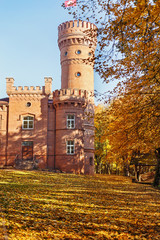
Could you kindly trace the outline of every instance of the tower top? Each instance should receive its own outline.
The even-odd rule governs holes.
[[[68,21],[63,23],[59,25],[58,30],[58,45],[60,50],[61,58],[61,73],[62,71],[61,80],[61,88],[64,89],[70,88],[71,89],[82,89],[93,92],[94,88],[94,74],[93,70],[94,60],[94,54],[97,44],[97,28],[95,24],[89,22],[78,20]]]
[[[76,20],[72,21],[68,21],[63,23],[59,25],[58,30],[58,44],[61,49],[61,45],[67,44],[69,40],[70,41],[75,41],[75,44],[80,44],[85,42],[85,44],[90,45],[95,49],[97,44],[97,28],[95,24],[88,22],[79,20]]]
[[[83,34],[82,33],[86,30],[96,30],[97,28],[95,24],[88,22],[80,20],[75,20],[71,21],[68,21],[63,23],[59,25],[58,30],[58,34],[59,38],[64,35],[67,34],[75,32]]]

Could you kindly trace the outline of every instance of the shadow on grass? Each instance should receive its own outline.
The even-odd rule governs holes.
[[[27,239],[150,239],[159,239],[159,225],[160,220],[159,209],[159,205],[160,193],[149,186],[139,185],[131,183],[131,179],[125,177],[109,176],[87,176],[64,174],[56,174],[43,172],[7,171],[0,171],[0,201],[2,210],[5,217],[8,234],[11,239],[23,239],[23,237]]]

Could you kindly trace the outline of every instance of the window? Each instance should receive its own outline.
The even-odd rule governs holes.
[[[67,50],[64,55],[67,56],[68,54]]]
[[[22,141],[22,146],[33,146],[33,141],[24,141],[23,143]]]
[[[70,129],[74,129],[75,127],[75,115],[73,115],[69,114],[68,116],[67,114],[67,128]]]
[[[81,75],[80,71],[79,73],[78,71],[75,75],[77,76],[75,77],[80,77]]]
[[[29,107],[31,106],[31,103],[29,102],[27,102],[26,106]]]
[[[67,154],[74,154],[75,149],[73,148],[75,148],[74,145],[74,140],[68,140],[67,143]]]
[[[76,53],[76,54],[80,55],[78,54],[81,54],[81,50],[77,50]]]
[[[23,116],[23,123],[22,128],[25,129],[33,129],[34,127],[34,117],[29,116],[25,116],[24,118]]]

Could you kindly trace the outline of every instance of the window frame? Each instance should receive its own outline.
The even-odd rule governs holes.
[[[23,115],[22,122],[22,129],[25,130],[33,130],[34,128],[34,116],[29,115],[25,115],[24,117]],[[33,119],[23,119],[25,118],[29,118],[29,117]],[[30,127],[30,123],[32,123],[32,127]],[[24,124],[24,122],[27,122],[27,124]],[[27,125],[27,127],[24,127],[24,125]]]
[[[75,129],[75,114],[70,113],[68,114],[67,115],[67,129]],[[73,119],[69,119],[69,116],[73,116],[74,118]],[[73,122],[73,126],[72,128],[72,124]],[[70,125],[70,126],[69,127],[69,125]]]
[[[67,155],[74,155],[75,153],[75,141],[73,140],[67,140],[66,143],[66,151]]]

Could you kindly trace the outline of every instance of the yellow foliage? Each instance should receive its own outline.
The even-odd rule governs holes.
[[[159,209],[159,202],[157,201],[160,197],[158,190],[154,190],[151,186],[143,185],[139,185],[132,183],[130,178],[117,176],[106,176],[102,175],[88,176],[65,174],[57,174],[49,172],[31,171],[33,172],[21,171],[23,172],[0,170],[0,204],[1,208],[0,215],[0,239],[6,239],[3,237],[14,240],[21,240],[25,239],[29,240],[52,239],[81,239],[85,240],[92,239],[128,239],[135,240],[137,235],[141,239],[148,240],[149,238],[157,240],[160,238],[159,231],[160,218]]]

